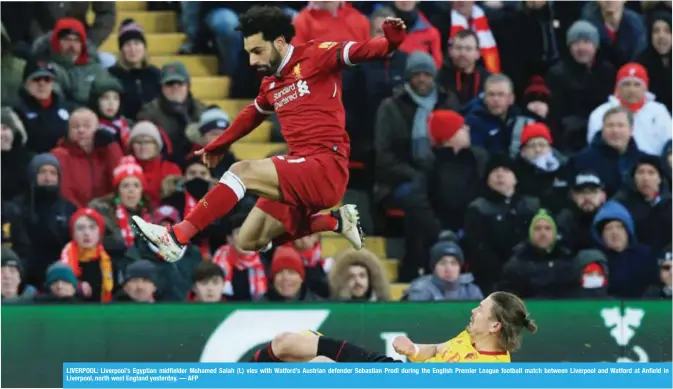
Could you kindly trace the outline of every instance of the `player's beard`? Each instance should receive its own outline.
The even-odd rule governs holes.
[[[268,66],[266,65],[258,66],[257,68],[258,72],[266,76],[274,74],[278,69],[282,60],[280,53],[275,47],[271,47],[271,55]]]

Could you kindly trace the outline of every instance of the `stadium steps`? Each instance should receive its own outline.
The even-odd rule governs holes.
[[[151,63],[160,68],[167,63],[177,61],[183,62],[189,71],[192,78],[192,91],[194,96],[208,105],[217,105],[227,112],[232,120],[251,101],[227,99],[231,79],[217,75],[218,63],[216,57],[211,55],[177,55],[179,48],[185,41],[185,35],[177,31],[177,13],[170,11],[147,11],[147,1],[117,1],[117,27],[125,18],[132,18],[142,25],[146,35],[149,58]],[[270,143],[271,123],[265,122],[240,141],[232,146],[231,151],[240,159],[261,159],[274,152],[287,149],[284,143]],[[398,263],[397,259],[386,259],[386,238],[368,237],[366,243],[368,248],[380,258],[388,278],[392,281],[396,280]],[[338,234],[332,233],[323,233],[323,254],[327,257],[333,257],[341,250],[350,247],[350,243]],[[119,51],[116,34],[112,34],[100,47],[99,51],[117,54]],[[408,286],[407,284],[391,284],[392,299],[397,300]],[[90,12],[89,21],[93,21],[94,15]]]

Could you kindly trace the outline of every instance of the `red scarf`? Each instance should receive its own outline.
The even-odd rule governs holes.
[[[501,63],[496,41],[493,35],[484,12],[479,6],[474,5],[472,9],[472,13],[469,19],[456,11],[451,11],[451,19],[450,40],[458,32],[462,30],[469,29],[473,30],[477,35],[479,39],[480,52],[484,63],[487,70],[492,73],[499,73],[501,68]]]
[[[212,259],[212,262],[220,266],[225,271],[225,294],[231,296],[234,292],[231,284],[234,270],[247,270],[250,289],[250,293],[254,300],[258,300],[266,294],[268,289],[268,281],[265,269],[258,252],[246,253],[241,253],[229,245],[225,245],[219,248]]]
[[[197,203],[198,203],[195,198],[185,191],[185,204],[183,216],[185,217],[190,214],[192,210],[196,207]],[[208,239],[204,238],[199,242],[200,251],[204,261],[210,260],[212,256],[209,245]]]
[[[635,115],[645,104],[647,100],[647,98],[642,99],[640,102],[634,103],[632,104],[625,101],[617,94],[615,94],[620,102],[620,104],[628,109]]]
[[[135,242],[135,236],[131,227],[130,228],[129,214],[127,209],[117,200],[118,204],[116,206],[115,213],[121,232],[123,238],[125,243],[125,247],[128,248],[133,247]],[[146,222],[151,222],[151,218],[149,214],[145,208],[142,208],[142,217]]]
[[[82,273],[80,263],[85,262],[95,261],[99,262],[102,278],[100,302],[110,302],[112,297],[112,292],[114,285],[112,260],[100,242],[94,249],[86,250],[81,250],[75,241],[73,240],[66,244],[61,253],[60,261],[71,267],[76,277],[82,281],[87,281],[80,279]]]
[[[121,145],[125,148],[127,145],[131,130],[130,126],[127,120],[122,115],[116,119],[111,121],[102,117],[99,117],[100,128],[109,132],[116,135],[118,134],[121,141]]]
[[[324,267],[325,260],[322,255],[321,243],[322,242],[318,241],[313,248],[306,249],[301,251],[297,250],[303,262],[305,268],[312,268],[317,266]],[[291,242],[288,247],[292,247]]]

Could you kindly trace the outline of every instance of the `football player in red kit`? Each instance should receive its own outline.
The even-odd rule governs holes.
[[[265,75],[258,95],[253,102],[240,112],[229,128],[219,137],[197,152],[209,167],[217,166],[229,146],[255,129],[272,113],[276,113],[289,149],[289,155],[258,160],[246,160],[235,163],[221,178],[218,184],[202,198],[185,220],[169,228],[151,224],[138,217],[132,217],[136,230],[146,239],[155,245],[167,261],[178,261],[190,239],[217,219],[229,213],[248,191],[260,197],[238,233],[238,243],[241,250],[255,251],[282,244],[316,232],[333,231],[340,233],[358,250],[364,245],[357,209],[354,205],[344,205],[337,212],[317,213],[337,204],[344,195],[349,176],[348,163],[350,149],[349,138],[345,128],[345,114],[341,98],[341,69],[364,61],[384,59],[402,43],[406,36],[405,25],[400,19],[389,18],[383,22],[384,37],[376,37],[364,42],[334,42],[312,41],[294,46],[290,43],[295,33],[291,18],[280,7],[255,6],[240,16],[239,30],[243,36],[245,50],[249,53],[251,65]]]

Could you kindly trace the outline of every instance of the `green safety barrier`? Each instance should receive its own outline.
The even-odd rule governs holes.
[[[458,334],[468,323],[474,302],[446,302],[442,303],[290,304],[218,304],[23,306],[3,306],[1,318],[2,330],[2,387],[61,387],[62,362],[220,362],[247,361],[260,344],[267,342],[279,332],[312,329],[318,330],[327,336],[349,340],[371,350],[394,355],[390,345],[395,336],[403,334],[420,343],[440,343]],[[565,361],[580,362],[603,361],[671,361],[672,323],[672,301],[650,301],[590,300],[586,301],[529,301],[527,305],[539,328],[538,334],[525,334],[522,350],[513,355],[513,361],[532,362]]]

